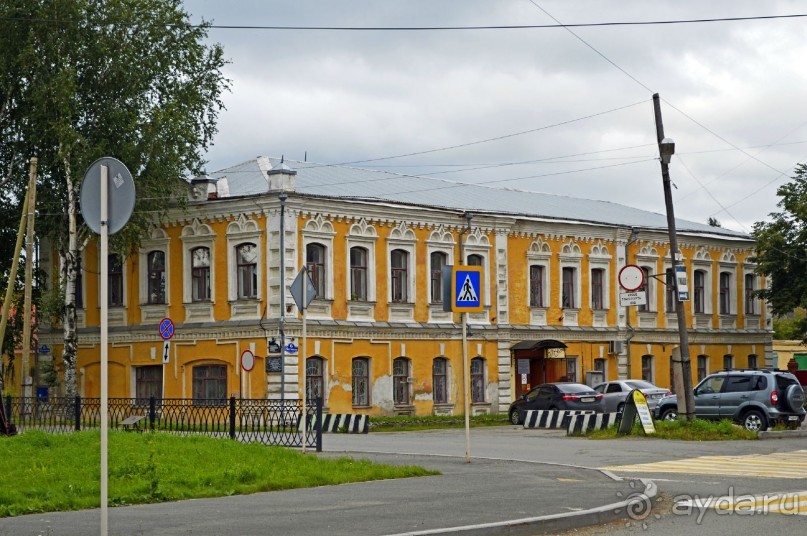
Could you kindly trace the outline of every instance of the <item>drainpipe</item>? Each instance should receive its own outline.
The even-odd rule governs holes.
[[[630,306],[625,306],[626,325],[628,332],[626,339],[626,355],[627,361],[626,374],[628,379],[632,378],[631,355],[631,341],[635,334],[635,330],[630,321]],[[635,228],[631,228],[631,233],[625,247],[625,265],[629,264],[628,258],[629,252],[629,246],[638,240],[639,229],[634,227]]]

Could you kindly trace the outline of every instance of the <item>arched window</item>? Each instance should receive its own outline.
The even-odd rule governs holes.
[[[311,357],[306,360],[306,392],[307,400],[313,402],[315,398],[322,397],[324,402],[324,360],[319,357]]]
[[[313,284],[317,292],[317,298],[321,299],[325,299],[325,284],[326,280],[325,275],[325,246],[318,243],[309,243],[306,247],[306,264]]]
[[[352,406],[370,406],[369,387],[370,382],[369,373],[369,358],[359,357],[361,358],[354,358],[352,362]]]
[[[120,255],[114,254],[108,256],[108,306],[123,306],[123,268]]]
[[[444,358],[435,358],[433,362],[433,376],[432,380],[433,386],[433,402],[436,404],[444,404],[448,403],[448,360]]]
[[[485,402],[485,358],[477,357],[472,359],[470,364],[471,400],[472,403],[481,403]]]
[[[211,299],[210,292],[210,250],[206,247],[198,247],[191,250],[192,282],[192,301],[207,301]]]
[[[148,253],[147,260],[147,299],[149,304],[163,304],[166,302],[165,291],[165,252],[156,250]]]
[[[729,354],[725,354],[723,358],[723,368],[726,370],[730,370],[734,368],[734,359],[733,355]]]
[[[530,283],[530,307],[544,307],[544,267],[541,265],[531,265],[529,269]]]
[[[572,309],[576,308],[575,299],[575,287],[576,269],[572,267],[562,267],[562,292],[561,296],[562,302],[561,306],[565,309],[567,308]]]
[[[410,380],[410,360],[404,357],[399,357],[393,361],[393,401],[395,405],[410,405],[411,402],[409,384]]]
[[[705,312],[705,271],[701,270],[695,270],[693,276],[693,304],[694,312],[701,314]]]
[[[601,268],[595,268],[591,270],[591,307],[595,310],[600,310],[604,309],[604,286],[605,270]]]
[[[392,302],[407,302],[409,290],[408,272],[409,254],[406,250],[396,249],[391,252],[391,298]]]
[[[442,269],[447,263],[447,255],[442,252],[432,252],[430,256],[431,270],[431,303],[442,303]]]
[[[483,266],[483,259],[482,255],[476,254],[472,254],[467,256],[467,265],[470,266]]]
[[[237,286],[239,299],[257,298],[257,278],[257,249],[254,243],[245,243],[236,247]]]
[[[642,375],[642,379],[648,382],[654,383],[653,376],[653,355],[645,355],[641,357]]]
[[[665,312],[676,312],[676,303],[677,299],[676,292],[676,286],[674,274],[672,268],[668,268],[665,272]]]
[[[650,279],[651,273],[650,268],[646,267],[641,267],[644,275],[644,282],[639,292],[645,292],[645,304],[639,305],[637,308],[637,310],[642,312],[651,311],[650,305],[651,301],[650,290],[651,290]]]
[[[351,285],[350,292],[350,300],[366,301],[368,298],[368,282],[367,280],[368,250],[362,247],[352,247],[350,250],[350,281]]]
[[[744,278],[745,306],[745,314],[752,315],[756,314],[756,299],[754,295],[755,287],[755,274],[746,274]]]
[[[192,393],[195,404],[210,405],[221,405],[225,404],[227,396],[227,374],[225,365],[202,365],[193,367],[193,380]]]
[[[728,272],[721,272],[719,275],[719,313],[727,315],[731,313],[730,306],[731,278],[731,274]]]
[[[709,357],[706,355],[698,355],[697,358],[697,378],[698,382],[702,381],[708,374],[708,369]]]

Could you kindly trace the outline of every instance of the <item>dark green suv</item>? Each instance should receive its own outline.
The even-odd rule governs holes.
[[[743,369],[717,372],[708,376],[695,387],[694,392],[696,417],[710,420],[731,419],[739,423],[749,431],[762,431],[776,423],[782,423],[791,428],[798,428],[807,414],[804,408],[805,398],[804,390],[795,376],[787,372],[778,370],[747,370]],[[660,400],[655,412],[656,419],[673,420],[678,417],[677,397],[673,395]]]

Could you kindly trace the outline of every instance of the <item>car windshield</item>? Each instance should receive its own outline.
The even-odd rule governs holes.
[[[633,389],[656,389],[657,387],[649,382],[643,381],[627,381],[626,384]]]
[[[593,392],[593,390],[589,387],[585,385],[579,384],[558,384],[557,386],[561,392],[568,393]]]

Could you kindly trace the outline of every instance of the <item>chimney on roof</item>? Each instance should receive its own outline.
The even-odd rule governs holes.
[[[199,176],[191,179],[189,196],[191,201],[199,201],[217,199],[220,193],[220,186],[227,186],[226,177],[223,181],[223,184],[220,185],[220,180],[205,174]],[[223,197],[227,196],[228,192],[223,191]]]
[[[282,155],[280,162],[273,166],[267,173],[269,191],[282,191],[293,192],[296,188],[296,177],[297,171],[286,165]]]

